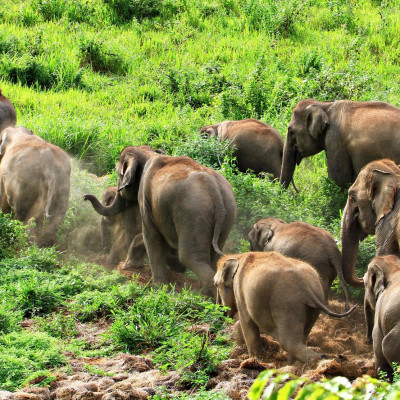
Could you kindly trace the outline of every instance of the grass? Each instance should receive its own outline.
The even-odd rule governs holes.
[[[51,374],[43,380],[49,382],[53,369],[65,363],[64,359],[51,359],[52,352],[68,349],[77,355],[114,354],[122,349],[134,352],[150,351],[163,369],[177,368],[183,372],[182,386],[197,387],[199,398],[225,398],[223,394],[212,394],[203,390],[210,375],[229,348],[223,336],[212,336],[227,324],[220,309],[188,291],[178,294],[172,288],[155,291],[81,259],[100,252],[98,229],[99,218],[81,198],[87,192],[100,196],[105,187],[116,183],[115,163],[119,153],[127,145],[149,144],[172,155],[187,155],[220,171],[232,183],[239,210],[237,220],[226,245],[225,252],[248,251],[247,232],[258,219],[273,216],[289,221],[302,220],[329,230],[339,244],[341,215],[347,195],[328,179],[324,153],[303,160],[293,176],[300,192],[286,191],[276,182],[236,171],[231,152],[223,142],[202,139],[198,133],[202,126],[228,119],[257,118],[275,127],[283,138],[294,106],[299,100],[311,97],[321,100],[381,100],[400,106],[398,42],[400,35],[399,5],[394,0],[334,0],[279,1],[265,0],[74,0],[8,0],[0,12],[0,88],[17,108],[18,122],[74,156],[70,207],[58,234],[57,249],[42,250],[28,244],[24,228],[8,216],[0,214],[0,341],[16,341],[7,351],[8,363],[0,363],[0,387],[11,390],[19,388],[36,374]],[[90,345],[77,335],[77,324],[107,320],[113,327],[100,345]],[[373,238],[367,238],[360,246],[356,273],[361,276],[375,251]],[[20,359],[19,342],[39,354],[45,343],[51,355]],[[213,335],[189,334],[189,325],[206,323]],[[19,325],[24,318],[34,318],[34,332],[27,332]],[[176,336],[178,326],[182,336],[182,344],[177,351]],[[362,299],[362,290],[352,290],[353,297]]]

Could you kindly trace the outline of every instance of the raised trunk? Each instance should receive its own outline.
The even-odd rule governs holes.
[[[362,236],[362,230],[360,226],[356,215],[357,207],[352,205],[348,201],[344,210],[342,219],[341,230],[342,254],[342,268],[345,281],[353,287],[363,287],[364,285],[363,279],[355,277],[355,270],[358,247],[359,242]]]
[[[293,175],[296,163],[297,154],[295,137],[294,135],[288,132],[286,140],[284,147],[282,165],[280,178],[279,182],[284,185],[285,189],[287,189],[293,179]]]
[[[118,192],[115,197],[113,203],[108,206],[103,205],[94,195],[88,194],[84,195],[84,200],[87,201],[87,200],[91,202],[93,207],[95,211],[104,216],[113,216],[118,214],[122,212],[126,207],[125,201]]]

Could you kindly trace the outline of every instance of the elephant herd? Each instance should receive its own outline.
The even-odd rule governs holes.
[[[236,217],[237,207],[231,184],[221,174],[185,156],[175,157],[145,145],[123,148],[116,165],[119,184],[106,190],[101,201],[89,193],[83,196],[102,217],[100,225],[103,247],[109,254],[107,262],[114,265],[124,258],[123,269],[142,266],[147,252],[154,283],[169,283],[168,267],[183,272],[188,268],[196,274],[206,295],[229,307],[232,315],[237,311],[240,323],[239,332],[247,346],[250,356],[265,358],[260,337],[260,331],[274,335],[289,355],[289,361],[298,360],[306,362],[319,355],[306,347],[307,338],[321,311],[335,317],[347,317],[354,309],[349,304],[346,282],[355,287],[365,286],[364,307],[368,337],[373,343],[377,371],[392,373],[392,362],[400,362],[400,170],[396,163],[400,162],[400,109],[383,102],[328,101],[302,100],[294,107],[285,143],[273,128],[258,120],[228,121],[200,128],[200,134],[230,141],[240,170],[269,173],[287,188],[292,183],[295,166],[304,158],[325,150],[329,177],[342,187],[352,184],[343,214],[341,230],[342,254],[338,248],[332,235],[320,228],[301,222],[290,223],[271,217],[255,222],[248,235],[251,251],[243,254],[224,255],[222,250]],[[14,211],[16,218],[27,224],[32,217],[36,222],[30,231],[32,238],[42,245],[54,245],[56,232],[68,208],[71,166],[69,156],[58,147],[50,144],[23,127],[16,127],[16,114],[14,106],[0,91],[0,197],[2,212]],[[370,234],[376,234],[376,256],[371,262],[363,279],[356,277],[354,272],[359,242]],[[328,292],[336,275],[346,296],[346,312],[342,314],[333,313],[328,307]]]

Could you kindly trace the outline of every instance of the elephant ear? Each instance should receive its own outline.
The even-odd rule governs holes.
[[[8,138],[7,131],[4,131],[2,135],[2,138],[0,146],[0,157],[2,157],[5,153],[6,148],[8,140]]]
[[[135,157],[131,157],[126,159],[120,164],[119,162],[117,165],[117,170],[122,177],[120,187],[119,185],[118,191],[119,191],[132,184],[135,183],[137,168],[138,170],[138,161]]]
[[[397,188],[396,180],[394,175],[390,172],[384,171],[377,169],[373,169],[371,178],[367,189],[369,198],[372,202],[372,207],[377,217],[376,224],[384,217],[393,209]]]
[[[385,290],[386,286],[386,282],[384,273],[382,269],[380,268],[378,264],[374,264],[369,270],[368,278],[366,284],[367,282],[367,286],[368,290],[370,290],[374,293],[375,301],[376,302],[381,293]]]
[[[248,236],[250,240],[251,243],[255,242],[257,244],[258,248],[263,250],[266,244],[269,242],[273,235],[273,230],[270,229],[270,227],[262,224],[253,227]],[[252,251],[254,250],[253,248]]]
[[[224,264],[222,269],[221,278],[221,279],[224,284],[224,286],[229,288],[233,287],[233,279],[238,269],[239,265],[239,261],[236,259],[228,259]]]
[[[323,111],[321,107],[315,104],[307,106],[306,111],[308,112],[307,121],[308,130],[311,136],[316,140],[320,134],[325,130],[327,125],[329,125],[329,118],[327,114]]]

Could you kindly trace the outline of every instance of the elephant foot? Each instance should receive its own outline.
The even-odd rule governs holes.
[[[140,264],[130,261],[125,261],[122,266],[121,269],[125,271],[133,271],[139,269],[144,269],[146,265],[138,263]]]

